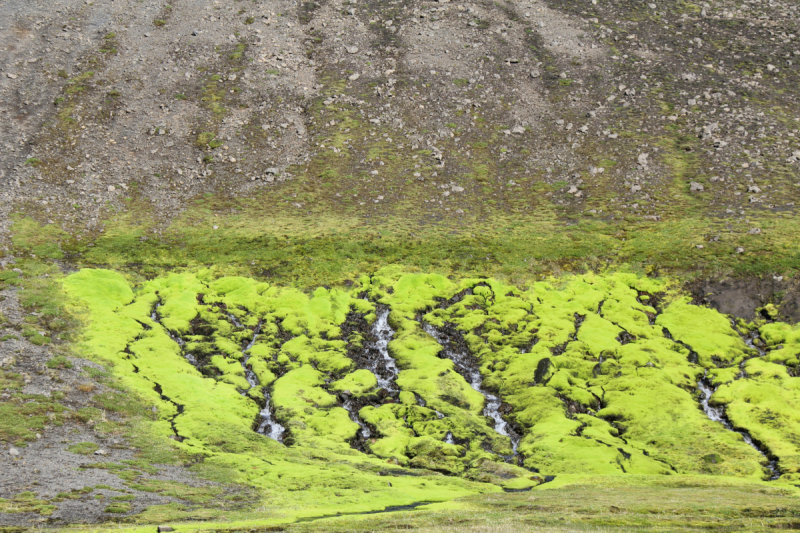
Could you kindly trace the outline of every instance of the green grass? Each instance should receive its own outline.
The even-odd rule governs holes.
[[[618,478],[587,478],[544,485],[529,492],[472,496],[444,505],[423,506],[413,510],[367,515],[350,514],[343,508],[340,516],[280,525],[280,519],[270,517],[271,509],[267,507],[249,512],[237,511],[225,513],[225,521],[211,510],[191,511],[179,505],[153,506],[139,517],[139,523],[169,524],[180,532],[283,531],[289,533],[366,533],[405,530],[441,533],[600,532],[746,531],[763,532],[797,528],[800,512],[796,489],[771,488],[765,485],[733,484],[711,478],[683,478],[674,476],[660,479],[640,478],[624,481]],[[150,531],[140,526],[100,526],[81,526],[81,531],[100,533],[115,531]],[[180,521],[190,515],[194,517],[204,516],[207,522],[201,524]]]
[[[67,409],[58,403],[54,399],[39,395],[29,395],[20,393],[25,381],[21,375],[0,369],[0,388],[12,393],[8,400],[0,401],[0,442],[15,445],[23,445],[27,442],[36,440],[36,433],[42,431],[46,425],[61,424],[64,419],[63,414]]]
[[[100,448],[97,444],[88,442],[81,442],[67,446],[67,450],[73,453],[84,455],[91,455]]]
[[[51,369],[68,369],[74,367],[70,360],[63,356],[58,356],[52,358],[47,361],[46,366]]]

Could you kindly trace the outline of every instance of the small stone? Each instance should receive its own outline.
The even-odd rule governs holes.
[[[16,448],[12,447],[11,447],[8,452],[8,454],[14,457],[19,456],[19,452]]]
[[[347,53],[351,54],[355,54],[359,52],[359,48],[356,46],[349,46],[345,47]]]
[[[751,228],[748,232],[748,234],[753,235],[757,235],[762,233],[760,232],[762,232],[760,228]]]
[[[277,175],[279,173],[279,169],[274,167],[270,167],[266,169],[265,172],[267,174]]]
[[[168,526],[158,526],[157,531],[159,533],[165,533],[174,531],[174,529],[172,527]]]
[[[648,165],[648,158],[649,154],[643,153],[642,153],[638,155],[637,161],[639,166],[646,169]]]
[[[735,250],[736,253],[739,254],[746,252],[744,251],[746,250],[742,247],[737,247]]]
[[[7,73],[7,77],[11,79],[17,79],[17,75],[11,73]]]
[[[516,126],[511,129],[511,133],[516,134],[522,134],[525,132],[525,128],[523,126],[517,125],[519,126]]]
[[[704,187],[702,184],[695,182],[691,182],[690,185],[690,191],[695,192],[702,192],[704,191]]]
[[[109,455],[107,451],[102,449],[99,449],[94,452],[94,455],[103,456]]]
[[[747,192],[752,193],[760,193],[761,191],[760,187],[759,187],[756,185],[749,185],[748,188]]]
[[[704,249],[704,245],[700,244],[695,246],[697,247],[695,248],[700,249]]]
[[[215,230],[219,229],[219,226],[218,225],[214,225],[213,228]]]
[[[533,70],[530,72],[530,76],[533,78],[539,78],[540,76],[541,75],[539,70]]]
[[[111,185],[110,184],[107,188],[108,192],[114,192],[116,190],[115,186]]]
[[[360,78],[360,74],[357,72],[351,75],[350,75],[348,79],[351,81],[355,81]]]

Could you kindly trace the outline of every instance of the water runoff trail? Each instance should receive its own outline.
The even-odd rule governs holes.
[[[163,325],[159,316],[158,308],[162,306],[159,300],[151,313],[151,320],[156,323],[162,326],[168,335],[180,348],[182,354],[193,366],[198,366],[198,362],[196,358],[193,354],[184,351],[185,341],[171,331]]]
[[[263,387],[265,404],[259,414],[260,419],[256,431],[277,441],[282,442],[286,429],[273,418],[271,407],[271,398],[268,387]],[[241,364],[244,370],[246,379],[251,388],[246,391],[240,391],[240,394],[245,395],[253,388],[260,386],[259,379],[247,364],[250,358],[249,351],[254,345],[260,333],[262,321],[260,319],[253,331],[253,336],[249,343],[243,346]],[[230,321],[237,327],[245,328],[232,313],[226,313]]]
[[[454,347],[449,338],[430,324],[423,323],[423,330],[434,338],[443,348],[446,357],[453,361],[458,373],[462,375],[474,390],[482,394],[486,400],[482,415],[490,417],[494,422],[494,429],[500,434],[509,438],[511,442],[513,454],[505,458],[509,461],[513,461],[519,457],[518,448],[520,437],[505,420],[500,412],[502,402],[499,397],[486,390],[482,386],[482,377],[478,368],[470,359],[470,354]],[[452,443],[453,438],[449,431],[445,441]]]
[[[366,346],[368,364],[367,367],[376,377],[379,388],[385,390],[389,395],[400,392],[395,382],[399,372],[396,362],[389,353],[388,345],[396,333],[387,322],[391,310],[387,307],[379,306],[376,314],[376,318],[371,327],[371,334],[374,340]],[[348,411],[350,418],[360,426],[360,436],[364,439],[371,438],[371,430],[360,418],[358,414],[359,409],[352,398],[343,402],[343,407]]]
[[[778,461],[770,458],[762,447],[758,445],[746,431],[735,428],[725,414],[723,407],[717,407],[710,405],[710,399],[718,387],[712,388],[711,382],[707,379],[707,370],[703,377],[698,383],[698,388],[702,394],[700,402],[703,410],[711,421],[722,423],[726,429],[740,434],[745,442],[753,448],[766,459],[768,467],[771,473],[770,480],[775,480],[782,476],[778,467]]]

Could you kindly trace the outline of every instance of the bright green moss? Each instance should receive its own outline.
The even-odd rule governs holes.
[[[342,392],[349,391],[355,396],[361,396],[374,390],[377,386],[377,379],[373,373],[365,369],[360,369],[348,374],[343,378],[331,384],[331,390]]]
[[[628,274],[590,275],[538,282],[524,289],[491,279],[452,280],[437,274],[408,273],[392,266],[358,280],[350,289],[320,288],[307,292],[240,277],[215,277],[207,270],[168,274],[132,289],[121,275],[88,268],[66,278],[63,288],[88,312],[79,350],[109,366],[124,386],[157,410],[145,427],[166,445],[203,458],[206,466],[233,472],[234,480],[259,487],[269,505],[295,516],[308,516],[346,507],[354,512],[419,501],[441,501],[478,492],[531,487],[545,475],[714,475],[761,479],[763,458],[736,433],[708,419],[699,406],[697,382],[706,372],[720,387],[712,401],[725,405],[731,420],[767,446],[787,476],[800,475],[794,436],[799,430],[793,372],[797,329],[778,323],[760,328],[770,350],[764,358],[749,359],[744,366],[747,378],[737,379],[740,361],[758,354],[744,344],[728,318],[673,294],[668,282]],[[423,330],[423,323],[457,332],[483,379],[482,389],[501,396],[505,417],[521,434],[518,457],[526,468],[503,462],[513,454],[511,438],[498,433],[484,412],[485,396],[470,385],[436,339]],[[363,321],[344,324],[351,312],[372,324],[378,305],[390,307],[389,323],[395,332],[388,349],[399,369],[396,395],[378,396],[376,376],[350,356],[369,348],[371,333]],[[266,391],[275,417],[288,430],[284,444],[255,433]],[[363,402],[357,416],[370,427],[370,439],[358,441],[359,426],[341,404],[347,396]],[[391,489],[380,473],[388,463],[418,470],[419,476],[393,476]],[[259,382],[254,388],[245,380],[244,360]],[[356,297],[365,292],[372,301]]]

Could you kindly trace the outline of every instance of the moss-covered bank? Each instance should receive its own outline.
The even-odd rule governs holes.
[[[721,476],[753,480],[768,479],[767,459],[744,441],[742,435],[710,420],[701,408],[698,382],[705,377],[717,389],[710,403],[723,407],[733,427],[749,433],[761,449],[778,462],[781,486],[800,479],[798,459],[798,358],[800,335],[794,325],[764,320],[756,324],[738,323],[710,309],[694,306],[670,281],[623,273],[569,277],[518,287],[493,279],[451,279],[437,274],[409,273],[393,266],[356,280],[349,288],[317,288],[307,292],[243,277],[217,277],[208,268],[171,274],[132,286],[119,272],[87,268],[65,278],[63,285],[86,324],[78,347],[84,355],[111,366],[126,388],[159,413],[145,430],[179,452],[234,473],[231,480],[258,487],[275,520],[372,510],[417,502],[446,501],[472,494],[533,487],[548,479],[590,475]],[[426,325],[451,331],[465,343],[483,379],[482,388],[500,397],[504,418],[521,438],[517,455],[512,454],[512,443],[484,413],[485,397],[463,377],[438,341],[422,328]],[[399,368],[395,391],[380,390],[376,377],[365,367],[363,352],[370,349],[377,305],[388,306],[394,334],[387,349]],[[280,443],[257,432],[266,397],[274,418],[288,430]],[[368,439],[362,438],[358,419],[371,431]]]

